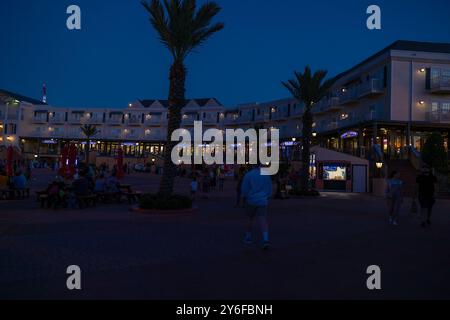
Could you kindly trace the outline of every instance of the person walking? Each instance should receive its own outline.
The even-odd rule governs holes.
[[[258,218],[263,238],[263,249],[268,250],[270,245],[269,240],[269,228],[267,220],[268,208],[268,203],[269,199],[272,195],[272,181],[270,177],[262,174],[261,171],[261,166],[256,166],[246,174],[243,180],[241,188],[242,197],[245,199],[246,211],[249,219],[244,241],[247,245],[252,243],[252,231],[253,221],[256,216]]]
[[[387,201],[388,206],[389,218],[389,224],[395,226],[399,226],[399,216],[402,203],[403,199],[403,187],[404,183],[400,178],[399,172],[393,171],[389,177],[387,181],[387,185],[385,193]]]
[[[435,186],[437,182],[437,178],[433,174],[428,166],[424,166],[420,174],[417,178],[416,181],[418,185],[418,198],[420,205],[421,209],[422,223],[422,227],[425,228],[431,226],[431,220],[432,212],[435,202]]]

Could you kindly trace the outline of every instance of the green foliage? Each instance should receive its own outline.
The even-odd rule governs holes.
[[[224,23],[218,23],[212,24],[213,18],[221,11],[221,7],[213,1],[209,1],[201,5],[197,10],[196,0],[150,0],[141,2],[150,15],[150,22],[158,34],[161,42],[171,53],[175,61],[182,61],[196,48],[203,44],[211,36],[224,28]]]
[[[99,131],[96,126],[90,125],[83,125],[81,128],[82,133],[89,139],[90,138],[96,136],[99,132]]]
[[[435,133],[430,134],[425,143],[422,152],[422,158],[424,163],[435,169],[441,173],[448,173],[448,155],[445,149],[444,144],[444,140],[441,134],[437,132],[433,132]]]
[[[140,209],[151,210],[162,210],[162,211],[166,210],[168,211],[175,210],[192,209],[192,200],[190,197],[179,195],[163,196],[156,194],[146,194],[141,197],[139,205]]]

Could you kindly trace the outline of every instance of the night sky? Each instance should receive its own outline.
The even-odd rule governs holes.
[[[349,1],[321,0],[308,1],[296,0],[217,0],[224,9],[217,19],[226,23],[226,28],[188,59],[187,98],[215,97],[227,106],[249,102],[259,102],[290,96],[280,83],[291,77],[293,71],[309,64],[313,68],[324,68],[334,75],[343,71],[397,40],[450,42],[450,0],[409,1],[405,0],[374,1],[358,0]],[[49,104],[63,107],[124,107],[131,101],[142,98],[167,99],[170,58],[167,50],[160,44],[148,20],[148,15],[138,0],[37,0],[0,0],[0,88],[37,98],[41,96],[42,83],[47,82]],[[366,27],[366,8],[373,3],[382,8],[382,31],[369,31]],[[66,27],[66,8],[72,4],[80,5],[82,13],[82,31],[69,31]]]

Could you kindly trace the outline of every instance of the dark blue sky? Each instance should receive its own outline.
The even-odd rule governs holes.
[[[307,63],[314,68],[325,68],[333,75],[345,70],[396,40],[450,42],[450,0],[409,1],[323,0],[304,1],[298,0],[217,0],[224,9],[218,18],[226,24],[226,28],[188,59],[187,98],[215,96],[227,106],[251,101],[258,102],[289,96],[279,81],[289,79],[295,69],[302,69]],[[142,98],[166,98],[168,91],[168,73],[170,57],[167,51],[158,41],[148,21],[148,17],[138,0],[37,0],[0,0],[0,88],[39,98],[43,81],[47,83],[49,103],[56,106],[87,107],[125,107],[128,102]],[[82,31],[69,31],[66,27],[66,7],[72,4],[80,5],[82,12]],[[378,4],[382,10],[382,31],[369,31],[366,27],[366,8],[372,4]]]

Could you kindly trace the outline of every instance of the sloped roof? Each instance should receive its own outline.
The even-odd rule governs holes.
[[[18,94],[2,89],[0,89],[0,97],[2,96],[9,97],[22,102],[25,102],[37,105],[47,105],[47,104],[41,101],[31,98]]]
[[[163,100],[159,99],[155,100],[149,99],[143,99],[138,101],[146,108],[149,108],[153,103],[158,102],[162,104],[165,108],[167,108],[169,104],[169,100]],[[200,98],[202,99],[197,99],[185,100],[183,106],[184,107],[185,106],[192,101],[194,101],[201,107],[203,107],[211,100],[215,101],[217,104],[222,105],[216,98]]]
[[[335,76],[332,80],[335,82],[353,71],[359,68],[370,61],[392,50],[405,51],[425,52],[436,53],[446,53],[450,54],[450,43],[443,43],[423,42],[402,40],[398,40],[387,47],[376,53],[353,67]]]

